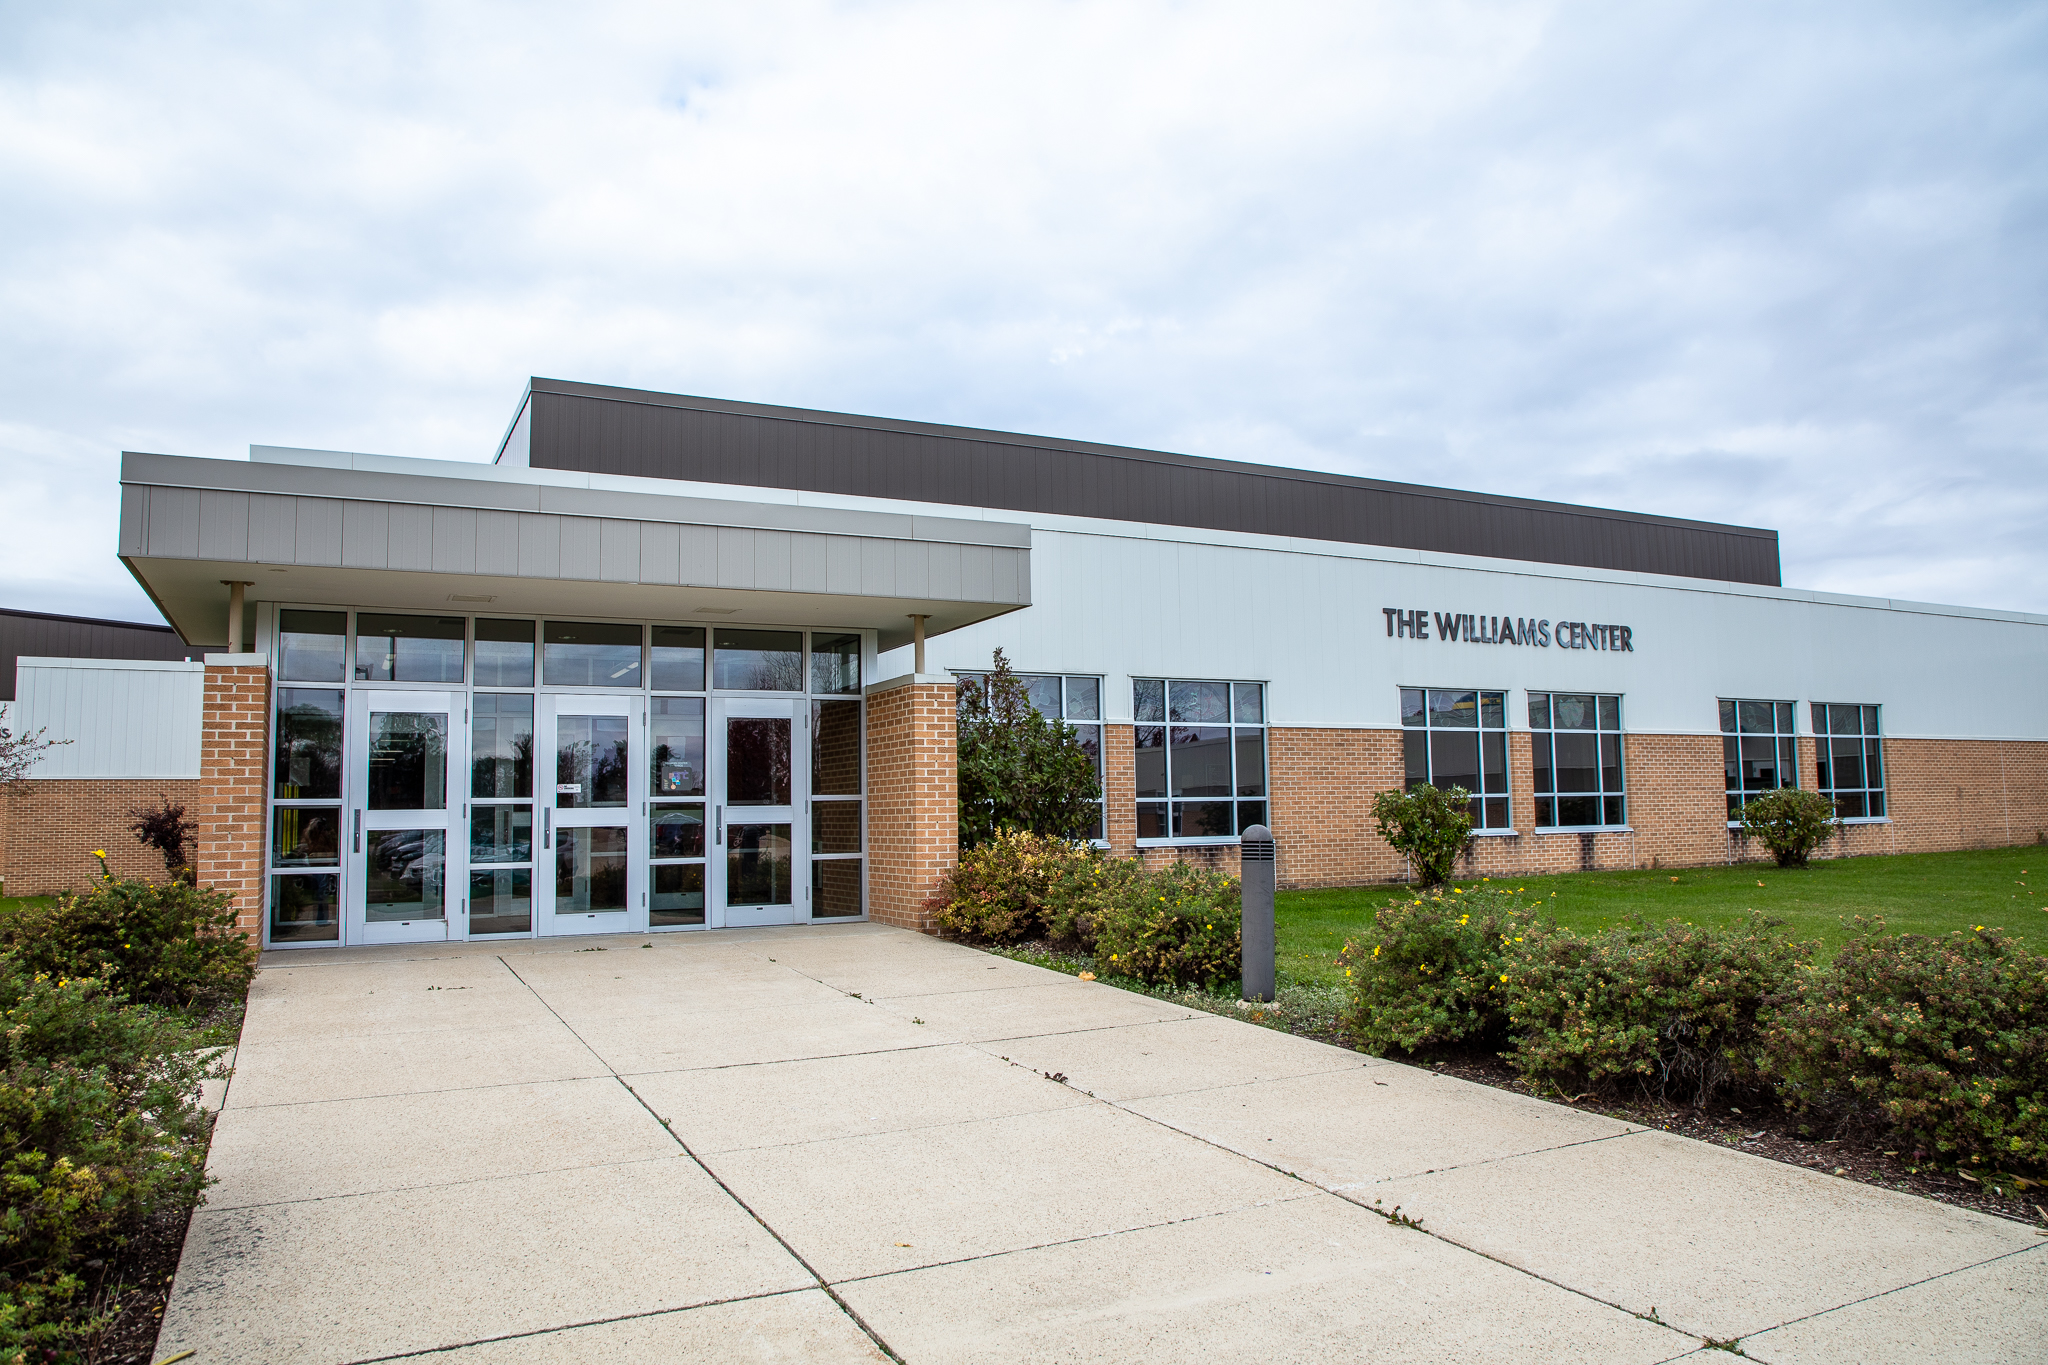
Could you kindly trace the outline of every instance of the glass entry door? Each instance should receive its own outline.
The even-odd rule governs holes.
[[[348,804],[349,942],[375,943],[438,940],[448,937],[451,856],[459,873],[463,853],[451,836],[457,827],[450,810],[450,755],[466,752],[463,709],[449,692],[355,691],[349,696],[353,800]]]
[[[556,695],[540,697],[544,755],[542,853],[534,887],[542,934],[625,932],[646,927],[641,868],[646,858],[635,846],[644,798],[638,775],[642,765],[642,698]]]
[[[713,838],[710,863],[719,913],[713,924],[738,926],[792,923],[809,918],[802,899],[809,887],[807,865],[808,823],[805,819],[809,706],[797,700],[713,699],[713,761],[712,770]]]

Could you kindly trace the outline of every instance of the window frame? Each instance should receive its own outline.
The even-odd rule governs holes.
[[[1060,721],[1076,731],[1093,731],[1095,765],[1098,784],[1097,811],[1093,833],[1084,840],[1093,847],[1107,849],[1106,777],[1103,747],[1106,722],[1103,718],[1103,699],[1106,694],[1106,675],[1090,673],[1049,673],[1013,669],[1013,674],[1022,682],[1031,679],[1057,679],[1060,687],[1060,715],[1047,718]],[[1071,684],[1077,681],[1092,682],[1096,689],[1095,716],[1075,718],[1067,714],[1077,708]],[[957,705],[966,695],[959,685],[968,679],[984,684],[989,670],[955,669],[950,671],[955,680]]]
[[[1718,732],[1723,741],[1724,769],[1724,795],[1729,802],[1726,825],[1730,829],[1741,829],[1740,811],[1751,796],[1765,794],[1768,790],[1799,789],[1802,784],[1798,757],[1797,702],[1778,698],[1743,698],[1717,697]],[[1739,775],[1742,759],[1739,746],[1744,738],[1769,738],[1776,743],[1778,770],[1781,776],[1789,771],[1791,781],[1781,780],[1776,788],[1728,787],[1726,780],[1729,767],[1728,745],[1737,745],[1735,766]],[[1741,718],[1743,705],[1772,707],[1774,728],[1771,732],[1742,729]]]
[[[1134,843],[1137,848],[1238,846],[1243,830],[1256,823],[1271,826],[1270,680],[1173,677],[1162,676],[1132,677],[1132,698]],[[1230,793],[1223,796],[1174,796],[1174,729],[1227,729],[1225,748],[1230,757]],[[1220,721],[1174,719],[1173,692],[1175,685],[1224,685],[1230,700],[1228,718]],[[1162,754],[1165,794],[1157,797],[1136,794],[1137,731],[1149,728],[1162,729]],[[1232,807],[1233,833],[1207,835],[1174,833],[1180,812],[1186,807],[1227,803]],[[1238,769],[1240,734],[1257,734],[1260,754],[1259,794],[1246,795]],[[1160,685],[1163,720],[1139,720],[1138,689],[1148,683]],[[1239,689],[1257,689],[1259,719],[1255,721],[1239,720]],[[1147,807],[1163,807],[1165,835],[1143,836],[1143,816]],[[1247,807],[1257,809],[1257,817],[1246,820]]]
[[[1472,834],[1479,837],[1501,837],[1518,835],[1513,818],[1513,792],[1510,736],[1513,730],[1508,715],[1507,697],[1512,689],[1471,686],[1439,686],[1399,685],[1397,690],[1403,739],[1403,791],[1411,790],[1418,782],[1409,775],[1410,739],[1419,733],[1424,742],[1424,780],[1436,786],[1435,744],[1428,737],[1435,732],[1475,735],[1481,787],[1487,775],[1485,735],[1500,734],[1502,790],[1498,793],[1482,790],[1472,794],[1474,824]],[[1430,726],[1430,695],[1438,693],[1472,693],[1475,700],[1474,726]],[[1501,721],[1498,727],[1485,725],[1486,697],[1499,697]],[[1405,693],[1421,693],[1420,723],[1410,723],[1405,702]],[[1487,823],[1488,807],[1497,805],[1502,824]]]
[[[1810,701],[1809,719],[1812,726],[1816,760],[1816,790],[1837,802],[1837,819],[1844,824],[1888,823],[1887,761],[1884,753],[1881,703],[1834,703]],[[1859,711],[1859,729],[1855,737],[1861,741],[1861,755],[1864,783],[1851,788],[1829,782],[1834,773],[1832,744],[1849,737],[1833,729],[1833,711],[1853,707]],[[1839,803],[1844,793],[1863,797],[1865,814],[1851,816],[1840,814]],[[1868,781],[1874,759],[1878,782]],[[1871,815],[1873,800],[1878,812]]]
[[[1622,710],[1625,694],[1525,689],[1525,712],[1531,743],[1531,792],[1533,804],[1533,830],[1538,833],[1630,832],[1627,783],[1626,728]],[[1603,759],[1596,766],[1598,790],[1565,792],[1558,788],[1555,740],[1559,733],[1593,735],[1597,749],[1606,737],[1613,736],[1619,785],[1611,791],[1606,786],[1607,766]],[[1596,824],[1545,823],[1544,804],[1550,801],[1554,818],[1556,802],[1565,797],[1592,797],[1599,805],[1603,820]],[[1557,726],[1556,699],[1561,696],[1590,698],[1595,714],[1592,728]],[[1547,770],[1552,774],[1547,791],[1538,778],[1546,748],[1550,760]],[[1543,698],[1548,724],[1539,727],[1536,722],[1536,699]],[[1614,726],[1605,725],[1606,702],[1613,702]],[[1617,800],[1621,819],[1615,821],[1604,818]]]

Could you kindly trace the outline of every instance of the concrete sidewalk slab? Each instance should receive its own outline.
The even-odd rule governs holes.
[[[237,1072],[227,1096],[227,1108],[301,1103],[586,1078],[610,1074],[602,1060],[555,1019],[507,1027],[355,1034],[328,1037],[296,1035],[274,1041],[246,1025],[237,1056]]]
[[[887,1358],[823,1291],[814,1289],[563,1329],[416,1357],[433,1365],[580,1365],[597,1360],[609,1365],[672,1365],[679,1361],[715,1361],[741,1365],[884,1365]]]
[[[243,1209],[201,1209],[194,1217],[158,1348],[159,1357],[192,1348],[206,1364],[352,1361],[635,1313],[662,1310],[815,1285],[799,1264],[686,1156],[630,1164]]]
[[[1663,1320],[1702,1337],[1746,1339],[1771,1327],[2028,1248],[2040,1240],[2025,1226],[1658,1132],[1640,1130],[1609,1141],[1569,1147],[1379,1184],[1354,1194],[1399,1204],[1436,1234],[1635,1312],[1657,1311]]]
[[[829,992],[803,1002],[709,1014],[696,1011],[638,1016],[614,1013],[599,1002],[554,1001],[565,1023],[600,1057],[621,1075],[733,1066],[931,1046],[944,1039],[934,1032],[865,1002]]]
[[[609,1077],[440,1092],[430,1107],[409,1095],[227,1110],[215,1130],[208,1166],[221,1183],[208,1195],[207,1208],[221,1209],[475,1181],[480,1179],[654,1159],[675,1155],[675,1144],[653,1124],[637,1099],[615,1079]]]
[[[1203,1013],[1188,1018],[979,1044],[1037,1071],[1065,1073],[1073,1087],[1105,1100],[1124,1101],[1386,1064],[1349,1050]]]
[[[1830,1365],[1850,1359],[1862,1365],[1916,1365],[1933,1357],[1982,1365],[2037,1365],[2048,1357],[2048,1240],[1995,1261],[1838,1308],[1744,1339],[1743,1351],[1773,1365]]]
[[[785,1147],[729,1151],[706,1162],[736,1194],[795,1245],[828,1282],[1094,1235],[1271,1202],[1299,1199],[1309,1193],[1302,1184],[1109,1107],[1092,1103],[1082,1107]]]
[[[996,1361],[1157,1363],[1250,1360],[1266,1365],[1322,1365],[1329,1361],[1466,1362],[1651,1365],[1694,1348],[1697,1341],[1405,1230],[1325,1194],[1297,1201],[842,1284],[838,1291],[905,1360],[938,1363]]]
[[[1125,1107],[1165,1125],[1270,1164],[1329,1190],[1363,1190],[1369,1203],[1377,1182],[1423,1172],[1467,1167],[1511,1156],[1611,1138],[1635,1130],[1628,1124],[1404,1065],[1383,1064],[1130,1101]]]
[[[915,1016],[958,1041],[980,1042],[1203,1017],[1197,1010],[1095,984],[1055,976],[1054,981],[995,989],[980,989],[887,999],[881,1004],[905,1017]]]
[[[703,1157],[761,1147],[786,1146],[1084,1106],[1086,1096],[963,1044],[938,1044],[928,1047],[851,1056],[671,1073],[635,1074],[629,1084],[694,1152]]]

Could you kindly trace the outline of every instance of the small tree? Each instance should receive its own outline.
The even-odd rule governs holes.
[[[973,848],[993,838],[998,830],[1019,830],[1062,839],[1083,839],[1096,816],[1100,788],[1093,761],[1070,726],[1038,713],[1001,650],[997,649],[987,678],[963,680],[960,693],[958,740],[959,837],[962,849]]]
[[[1835,802],[1818,792],[1786,787],[1746,799],[1739,819],[1744,833],[1758,840],[1773,854],[1780,868],[1806,868],[1812,850],[1833,833],[1837,818]]]
[[[1422,888],[1438,886],[1449,879],[1456,859],[1470,843],[1472,827],[1471,794],[1460,786],[1440,790],[1425,782],[1406,790],[1383,791],[1374,797],[1372,810],[1381,836],[1395,849],[1407,857]]]
[[[45,740],[46,727],[24,734],[18,734],[4,726],[0,726],[0,786],[4,786],[24,779],[41,755],[49,749],[72,743],[68,740]]]
[[[186,818],[186,807],[160,794],[155,805],[129,809],[130,829],[141,843],[157,850],[163,860],[166,872],[174,877],[185,875],[189,867],[184,848],[197,832],[197,822]]]

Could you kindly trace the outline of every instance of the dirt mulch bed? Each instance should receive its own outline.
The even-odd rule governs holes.
[[[190,1211],[178,1211],[150,1220],[119,1254],[96,1270],[88,1266],[88,1288],[94,1308],[114,1310],[114,1318],[107,1328],[79,1345],[89,1365],[148,1365],[153,1359],[161,1325],[190,1218]]]
[[[1910,1148],[1901,1149],[1883,1133],[1832,1132],[1808,1116],[1796,1115],[1772,1101],[1714,1103],[1698,1108],[1655,1101],[1590,1095],[1568,1096],[1524,1080],[1503,1059],[1482,1054],[1465,1054],[1434,1062],[1418,1061],[1411,1063],[1461,1078],[1833,1175],[2041,1227],[2048,1227],[2048,1190],[2040,1182],[2022,1190],[1992,1171],[1974,1180],[1940,1170]]]

